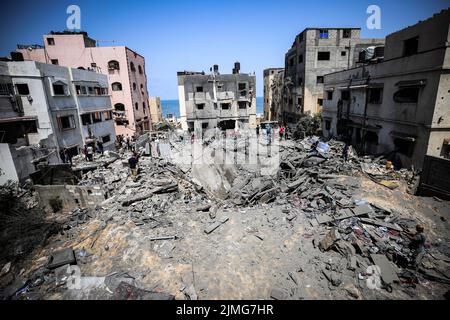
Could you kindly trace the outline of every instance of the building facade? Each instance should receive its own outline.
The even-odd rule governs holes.
[[[336,136],[347,137],[353,145],[365,153],[378,154],[391,154],[399,166],[421,168],[425,155],[449,158],[450,150],[450,53],[449,47],[450,37],[450,11],[446,10],[427,20],[387,36],[383,62],[368,64],[348,70],[330,74],[325,76],[324,86],[323,133],[329,137]]]
[[[148,104],[147,77],[145,71],[145,58],[126,46],[109,46],[99,47],[93,39],[89,38],[87,32],[52,32],[44,36],[44,46],[34,45],[19,45],[17,51],[21,53],[25,60],[31,60],[85,70],[107,75],[109,90],[114,111],[116,134],[129,135],[138,134],[145,130],[151,130],[150,110]]]
[[[285,79],[286,91],[282,104],[277,108],[281,108],[280,113],[284,122],[292,123],[297,121],[299,116],[304,113],[320,113],[323,105],[323,81],[326,74],[354,67],[359,59],[359,53],[369,48],[373,51],[375,47],[384,45],[384,39],[360,39],[360,28],[307,28],[297,36],[292,46],[285,56]]]
[[[275,83],[278,78],[280,73],[284,73],[284,68],[270,68],[264,70],[263,74],[264,78],[264,120],[273,121],[272,110],[274,103],[274,91],[276,87]]]
[[[151,118],[152,123],[159,123],[163,121],[163,117],[162,113],[161,102],[160,97],[149,97],[149,103]]]
[[[108,81],[106,75],[82,70],[31,61],[13,61],[9,62],[0,62],[0,143],[9,145],[14,163],[20,180],[28,176],[35,168],[31,165],[34,161],[39,162],[39,158],[45,158],[50,163],[61,163],[61,153],[65,148],[73,155],[79,154],[84,145],[93,139],[102,141],[105,150],[113,150],[116,137],[110,97],[108,93]]]
[[[178,72],[178,86],[180,109],[180,120],[183,130],[194,131],[199,131],[212,128],[231,129],[236,127],[241,128],[256,128],[256,77],[253,75],[240,73],[240,68],[239,63],[235,63],[235,67],[232,74],[220,74],[216,64],[211,74],[206,74],[203,72]]]

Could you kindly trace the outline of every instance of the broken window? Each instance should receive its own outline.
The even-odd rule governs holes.
[[[303,56],[301,53],[298,57],[298,61],[299,65],[301,63],[303,63]]]
[[[350,91],[348,90],[344,90],[342,91],[341,92],[341,98],[342,100],[346,100],[346,101],[350,99]]]
[[[207,129],[208,127],[208,122],[203,122],[202,125],[202,129]]]
[[[418,49],[419,37],[415,37],[404,41],[404,56],[407,56],[412,55],[418,53]]]
[[[145,102],[141,103],[143,104],[143,109],[145,114],[146,105]]]
[[[135,66],[133,62],[130,62],[130,70],[134,72],[136,71]]]
[[[243,91],[241,90],[246,90],[246,83],[239,83],[238,86],[238,90]]]
[[[55,41],[54,38],[49,37],[48,39],[47,37],[47,42],[49,46],[55,45]]]
[[[323,99],[319,98],[317,101],[317,103],[319,106],[323,106]]]
[[[346,56],[347,52],[345,51],[341,51],[341,56]]]
[[[303,98],[299,97],[297,99],[297,104],[299,107],[302,103],[302,99]]]
[[[122,91],[122,84],[119,82],[115,82],[110,86],[112,86],[112,90],[115,91]]]
[[[414,149],[415,142],[413,141],[406,140],[399,138],[395,138],[394,140],[394,144],[396,148],[396,151],[406,156],[411,157],[413,153]]]
[[[112,111],[104,111],[103,113],[104,119],[105,121],[110,120],[112,120]]]
[[[94,112],[93,114],[92,112],[93,123],[97,123],[102,121],[101,114],[100,112]]]
[[[83,114],[81,115],[82,123],[83,125],[87,125],[92,124],[92,122],[91,115],[89,114]]]
[[[119,103],[118,103],[114,105],[114,109],[117,111],[125,111],[125,106],[123,104]]]
[[[16,84],[17,93],[20,95],[28,95],[30,94],[29,89],[27,84]]]
[[[94,68],[98,67],[97,66],[96,63],[91,63],[91,67]]]
[[[54,95],[65,95],[65,90],[64,85],[60,84],[53,84],[53,91]]]
[[[322,39],[327,39],[329,38],[329,34],[327,29],[320,29],[319,32],[319,38]]]
[[[88,87],[88,94],[90,95],[94,95],[95,91],[94,93],[94,88],[92,87]]]
[[[0,95],[3,96],[8,96],[14,94],[14,92],[12,83],[0,83]]]
[[[369,144],[378,145],[378,135],[377,133],[372,131],[367,131],[365,135],[365,142]]]
[[[205,105],[204,103],[199,103],[201,104],[196,104],[196,108],[199,110],[203,110]]]
[[[108,69],[111,70],[118,70],[120,69],[119,64],[119,62],[115,60],[112,60],[108,62]]]
[[[382,102],[382,97],[383,89],[381,88],[370,88],[368,92],[369,96],[368,98],[368,102],[372,104],[381,104]]]
[[[333,91],[327,91],[327,100],[332,100],[333,98]]]
[[[328,51],[319,51],[318,54],[318,60],[321,61],[325,61],[330,60],[330,52]]]
[[[111,139],[110,135],[106,135],[102,137],[102,143],[107,143],[111,141]]]
[[[73,115],[68,115],[70,116],[62,116],[57,118],[60,130],[60,131],[69,130],[75,128],[75,119]]]
[[[139,74],[143,74],[143,70],[141,66],[139,64],[138,67]]]
[[[55,65],[59,65],[59,60],[57,59],[51,59],[51,64]]]
[[[343,29],[343,38],[350,38],[351,36],[351,29]]]
[[[135,109],[138,110],[138,103],[136,101],[135,105]]]
[[[136,91],[137,87],[136,83],[133,82],[133,83],[132,87],[133,85],[133,90]]]
[[[400,103],[416,103],[418,102],[420,87],[404,87],[395,92],[393,98],[395,102]]]
[[[221,103],[221,109],[223,110],[227,110],[231,108],[231,104],[229,103]]]
[[[239,109],[246,109],[247,107],[247,102],[245,101],[239,101],[238,103]]]
[[[196,92],[203,92],[203,86],[197,86],[196,88]]]
[[[323,84],[324,80],[324,77],[322,76],[317,76],[316,83],[319,84]]]
[[[289,62],[289,66],[292,67],[294,66],[295,62],[295,60],[293,56],[292,58],[290,58]]]

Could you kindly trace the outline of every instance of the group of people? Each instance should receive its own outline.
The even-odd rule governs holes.
[[[263,129],[264,130],[265,130],[266,137],[268,141],[269,145],[273,140],[273,131],[274,131],[271,124],[266,124]],[[287,139],[287,134],[286,127],[283,125],[282,125],[278,127],[279,135],[280,140]],[[256,133],[258,140],[259,138],[259,136],[262,129],[260,125],[258,124],[256,128]]]
[[[135,141],[136,140],[134,135],[130,138],[131,137],[127,134],[125,138],[123,135],[117,135],[116,138],[116,149],[118,150],[122,148],[124,150],[130,151],[134,151],[134,147]]]
[[[96,151],[102,155],[104,154],[104,147],[102,141],[98,140],[96,140],[96,142],[85,144],[83,149],[83,153],[85,157],[86,161],[88,161],[92,162]]]

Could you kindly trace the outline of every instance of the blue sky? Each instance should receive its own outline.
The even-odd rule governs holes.
[[[42,35],[52,30],[59,31],[65,29],[67,16],[66,9],[68,5],[75,4],[81,7],[81,28],[96,40],[115,40],[118,44],[127,46],[145,56],[149,90],[150,95],[159,95],[163,99],[177,98],[177,87],[176,72],[182,70],[208,71],[213,64],[219,64],[221,73],[231,73],[234,61],[241,61],[241,72],[257,72],[257,95],[262,97],[262,71],[267,67],[284,67],[284,54],[290,47],[296,35],[307,27],[362,27],[362,37],[381,37],[427,18],[450,5],[449,0],[402,0],[394,1],[362,0],[322,1],[282,0],[207,0],[176,1],[172,0],[83,1],[71,0],[31,1],[15,0],[3,4],[0,14],[1,28],[0,56],[6,56],[19,43],[27,44],[42,43]],[[366,29],[367,6],[375,4],[381,7],[381,30],[370,30]],[[103,45],[111,44],[105,41]]]

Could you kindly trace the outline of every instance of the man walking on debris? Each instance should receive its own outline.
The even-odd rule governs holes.
[[[133,181],[136,181],[137,177],[138,170],[137,166],[138,162],[138,156],[136,152],[134,152],[131,157],[130,157],[128,161],[130,169],[131,169],[132,177]]]
[[[416,227],[416,232],[414,233],[409,232],[408,231],[407,236],[411,241],[408,247],[411,249],[413,262],[414,267],[417,269],[419,265],[420,264],[425,252],[425,246],[426,238],[424,234],[424,227],[418,224]]]
[[[268,145],[269,144],[271,143],[272,135],[272,129],[270,124],[268,124],[266,128],[266,133],[268,141]]]

